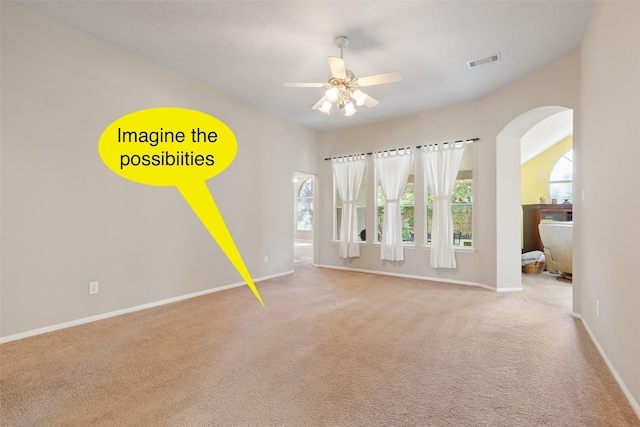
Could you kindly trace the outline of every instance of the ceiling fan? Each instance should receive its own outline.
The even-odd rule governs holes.
[[[392,72],[364,77],[360,78],[356,78],[353,72],[346,69],[343,58],[343,49],[348,46],[350,41],[348,37],[340,36],[335,39],[334,43],[340,50],[340,57],[328,57],[328,61],[331,73],[327,83],[284,83],[283,87],[321,87],[326,89],[324,95],[312,108],[320,111],[324,113],[329,114],[332,105],[336,105],[343,111],[346,116],[351,116],[356,112],[353,102],[358,106],[364,105],[370,108],[376,106],[379,102],[359,89],[362,87],[394,82],[402,80],[402,74],[399,72]]]

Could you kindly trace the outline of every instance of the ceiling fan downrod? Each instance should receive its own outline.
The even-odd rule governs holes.
[[[349,37],[343,36],[339,36],[334,40],[334,44],[340,49],[340,58],[343,59],[343,49],[347,47],[349,45],[350,41]]]

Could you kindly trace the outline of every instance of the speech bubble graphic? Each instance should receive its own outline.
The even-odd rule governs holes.
[[[264,304],[211,194],[205,182],[227,168],[233,161],[237,152],[237,142],[233,133],[223,122],[203,112],[179,107],[158,107],[133,112],[114,121],[104,130],[99,140],[98,149],[101,159],[113,172],[129,180],[143,184],[157,186],[175,186],[228,258],[262,305]]]

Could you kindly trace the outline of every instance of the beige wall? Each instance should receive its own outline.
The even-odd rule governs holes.
[[[257,278],[293,270],[292,194],[294,170],[317,171],[316,133],[268,113],[167,68],[8,2],[2,2],[2,70],[1,243],[2,259],[0,303],[2,337],[243,281],[175,188],[139,185],[115,175],[102,163],[97,150],[98,139],[104,128],[117,118],[134,111],[157,106],[172,106],[196,109],[219,118],[234,131],[239,146],[236,160],[227,170],[207,182],[252,277]],[[88,296],[88,282],[100,281],[100,294]],[[248,304],[258,303],[249,289],[245,286]],[[262,262],[269,255],[269,264]]]
[[[429,252],[421,247],[420,233],[416,232],[417,248],[405,250],[405,262],[380,261],[380,247],[371,244],[361,245],[361,257],[347,260],[338,257],[338,246],[331,241],[333,223],[331,215],[323,215],[320,219],[316,260],[319,264],[433,278],[463,282],[480,283],[492,288],[520,288],[520,149],[519,140],[500,150],[495,149],[497,136],[512,120],[531,109],[551,105],[558,105],[570,108],[576,108],[579,93],[579,52],[572,53],[527,76],[482,100],[428,111],[413,116],[347,129],[322,133],[322,158],[406,146],[415,146],[427,143],[479,137],[480,141],[474,143],[474,239],[475,253],[461,252],[456,253],[458,265],[457,269],[432,269],[429,265]],[[498,246],[496,240],[498,225],[496,210],[498,185],[496,169],[499,162],[507,163],[507,167],[501,167],[501,173],[508,173],[508,181],[515,184],[511,191],[502,192],[500,201],[506,200],[509,205],[513,230],[508,233],[515,237],[513,248],[502,249],[512,257],[510,270],[515,273],[498,283]],[[332,207],[332,183],[330,162],[323,162],[320,175],[320,205],[323,212],[330,212]],[[374,204],[369,203],[367,214],[367,230],[374,230]],[[373,173],[367,173],[367,189],[373,188],[374,181]],[[421,164],[417,163],[416,178],[422,180]],[[416,218],[416,231],[424,224],[421,218]],[[368,171],[372,170],[373,162],[369,155]]]
[[[640,228],[635,223],[640,212],[640,195],[635,175],[640,152],[640,2],[596,2],[582,45],[582,114],[574,146],[574,163],[576,172],[574,188],[574,288],[579,289],[581,314],[635,401],[636,411],[640,417],[640,287],[638,268],[640,264]],[[600,300],[600,317],[596,312],[596,302]],[[584,190],[584,201],[580,200]]]

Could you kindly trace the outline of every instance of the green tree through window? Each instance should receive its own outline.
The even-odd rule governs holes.
[[[313,226],[313,178],[306,178],[301,185],[298,193],[297,206],[297,217],[298,215],[297,226],[297,230],[312,230]]]
[[[473,240],[472,235],[472,217],[473,195],[473,186],[472,179],[458,179],[454,185],[450,201],[451,205],[454,233],[453,239],[455,245],[471,245]],[[427,194],[427,245],[431,244],[431,231],[433,212],[433,194],[428,189]]]

